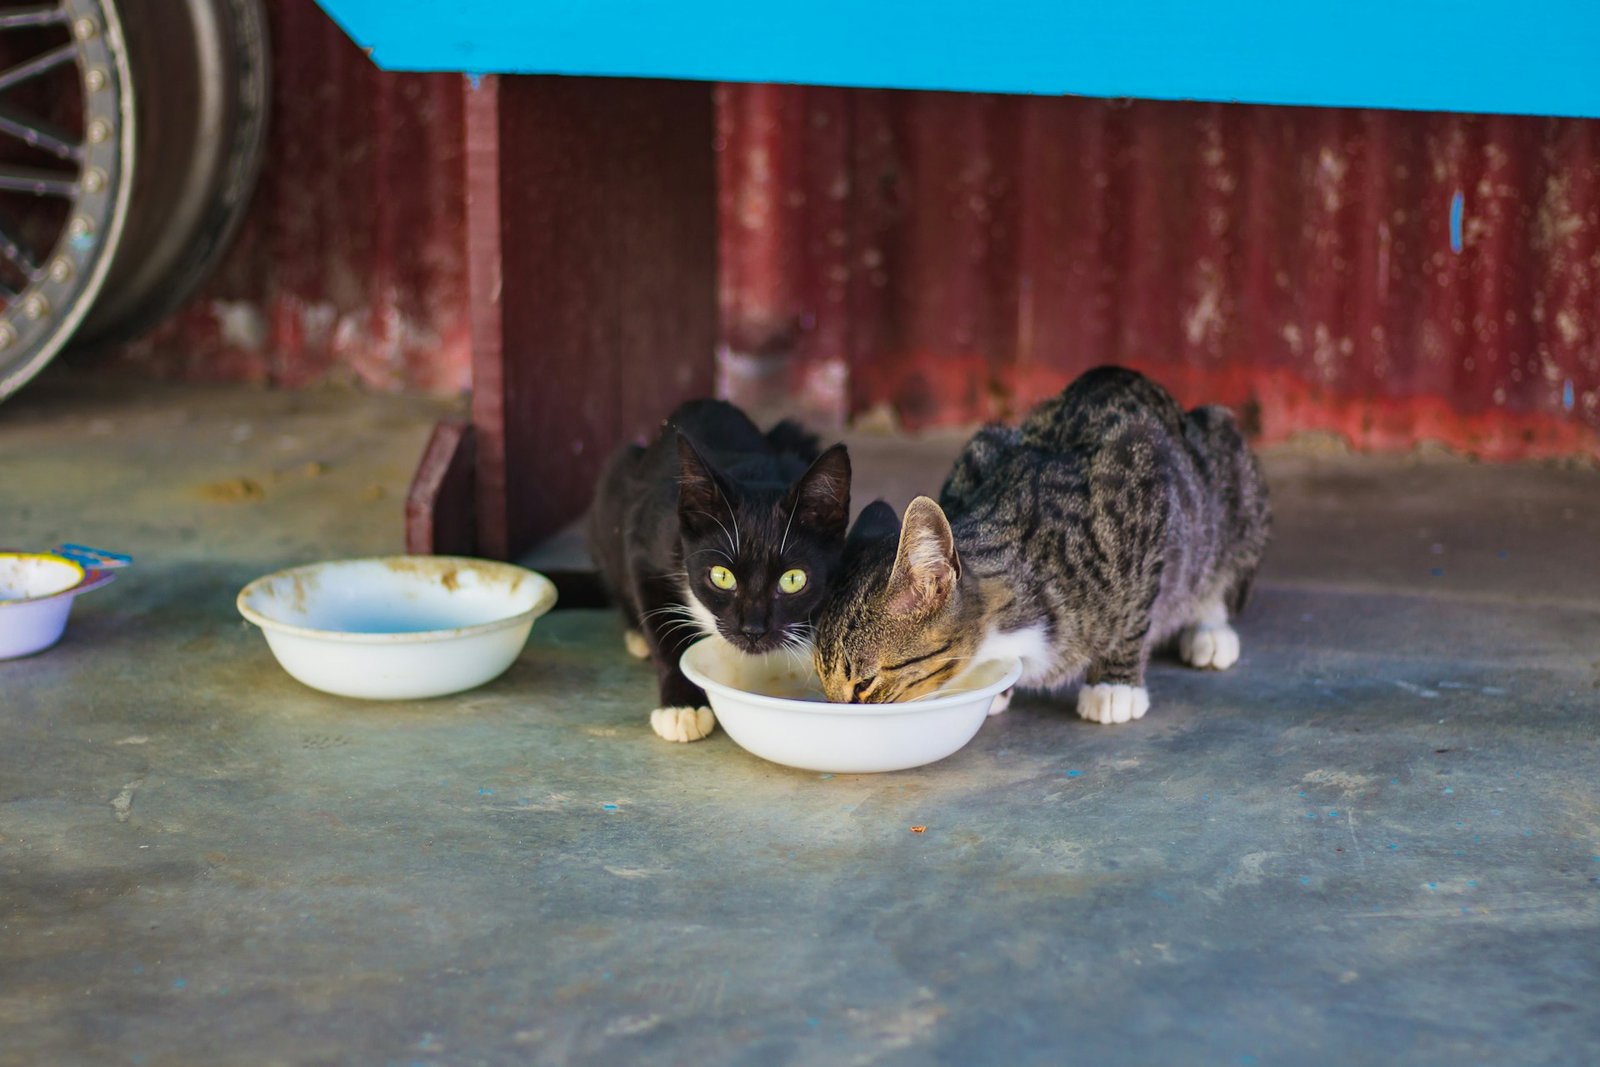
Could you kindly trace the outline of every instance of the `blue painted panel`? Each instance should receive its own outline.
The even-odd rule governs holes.
[[[761,7],[744,0],[702,0],[693,4],[645,0],[318,0],[385,69],[629,76],[904,88],[1587,116],[1600,115],[1600,0],[1562,0],[1516,4],[1471,0],[1348,0],[1316,4],[1258,0],[1206,5],[1186,0],[1099,1],[1001,0],[985,3],[932,0],[893,4],[828,0]]]

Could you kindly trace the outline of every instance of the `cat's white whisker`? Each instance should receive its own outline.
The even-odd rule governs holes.
[[[676,615],[687,618],[695,617],[692,610],[684,606],[678,605],[668,605],[642,613],[641,619],[651,618],[662,615]]]
[[[700,620],[691,618],[679,618],[656,627],[654,633],[659,640],[679,639],[685,633],[704,636],[710,633]]]
[[[780,555],[786,550],[787,540],[794,517],[799,505],[798,497],[795,502],[792,504],[789,517],[787,521],[780,545]]]
[[[719,495],[728,511],[734,532],[733,552],[736,557],[739,553],[741,542],[736,513],[726,495],[718,485]]]
[[[682,619],[666,624],[660,628],[659,633],[663,636],[671,635],[686,629],[697,630],[700,628],[698,622],[694,620]]]
[[[778,646],[797,668],[802,670],[810,665],[812,645],[809,635],[810,624],[801,622],[784,631],[782,643]]]
[[[727,526],[714,514],[701,510],[693,513],[712,519],[722,531],[732,553],[731,559],[737,556],[738,552],[737,529],[737,522],[734,518],[734,533],[730,534]],[[731,519],[734,515],[730,506],[729,511]]]
[[[732,556],[737,557],[739,551],[739,547],[737,538],[738,532],[736,522],[733,535],[729,536],[724,526],[724,537],[728,539]],[[719,520],[719,526],[721,525]]]
[[[736,512],[732,507],[731,502],[719,483],[716,487],[718,494],[728,512],[733,528],[733,536],[729,539],[734,556],[739,555],[740,547],[740,540]],[[728,531],[724,526],[725,537]],[[718,519],[719,527],[721,524]]]
[[[681,642],[681,636],[685,631],[694,636],[707,636],[698,622],[684,621],[679,621],[661,629],[658,635],[663,643],[670,641]]]

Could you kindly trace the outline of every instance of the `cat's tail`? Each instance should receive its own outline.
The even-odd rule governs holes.
[[[820,442],[818,437],[792,419],[783,419],[766,432],[765,437],[768,443],[777,454],[791,456],[807,464],[815,460],[820,453]]]
[[[635,498],[634,477],[645,449],[637,444],[627,443],[617,448],[608,459],[597,481],[594,496],[583,521],[586,546],[599,574],[604,593],[611,602],[620,605],[632,626],[639,625],[622,591],[626,588],[626,559],[625,528],[628,506]]]
[[[615,496],[623,491],[628,481],[635,473],[641,458],[647,450],[639,444],[630,442],[618,446],[607,460],[597,480],[595,500],[597,503],[609,496]]]

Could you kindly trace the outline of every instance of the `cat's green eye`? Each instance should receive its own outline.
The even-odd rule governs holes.
[[[795,594],[802,590],[807,583],[807,575],[802,569],[791,569],[782,574],[779,580],[779,587],[785,594]]]
[[[713,566],[710,571],[710,580],[713,585],[722,590],[733,590],[737,584],[736,578],[728,568],[721,566]]]

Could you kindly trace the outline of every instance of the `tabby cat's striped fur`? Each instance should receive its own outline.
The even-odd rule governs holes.
[[[815,657],[826,694],[835,701],[882,702],[910,699],[934,690],[976,659],[1019,655],[1024,688],[1055,688],[1084,676],[1078,702],[1079,715],[1104,724],[1140,718],[1148,708],[1143,669],[1154,646],[1177,634],[1182,657],[1195,667],[1225,669],[1238,658],[1238,638],[1226,620],[1242,607],[1268,538],[1269,508],[1257,463],[1226,408],[1204,407],[1185,413],[1164,389],[1133,371],[1106,366],[1089,372],[1034,410],[1019,427],[987,426],[966,445],[936,503],[922,496],[908,508],[896,538],[891,512],[857,523],[845,569],[819,619]]]

